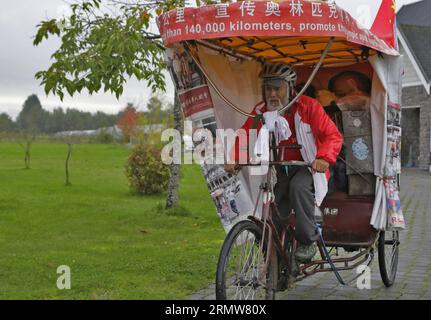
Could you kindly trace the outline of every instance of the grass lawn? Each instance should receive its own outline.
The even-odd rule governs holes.
[[[130,193],[124,173],[124,166],[129,152],[127,148],[116,145],[83,144],[74,146],[70,164],[71,186],[64,186],[64,162],[68,146],[64,144],[34,144],[32,148],[31,170],[24,170],[23,150],[18,144],[2,142],[0,146],[0,299],[181,299],[214,281],[218,253],[225,235],[199,167],[195,165],[183,166],[180,193],[181,204],[190,212],[187,216],[174,216],[155,210],[158,204],[164,203],[165,195],[141,197]],[[62,264],[71,268],[71,290],[57,290],[57,268]]]

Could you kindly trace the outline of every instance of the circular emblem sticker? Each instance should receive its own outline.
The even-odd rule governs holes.
[[[352,150],[354,157],[358,159],[359,160],[364,160],[368,157],[369,151],[369,149],[363,138],[357,138],[352,144]]]
[[[362,124],[362,123],[360,119],[356,119],[353,121],[353,125],[356,127],[360,127]]]

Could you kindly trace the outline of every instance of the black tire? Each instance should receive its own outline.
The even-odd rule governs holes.
[[[259,250],[261,245],[262,232],[261,228],[247,219],[236,224],[229,232],[223,244],[218,261],[216,276],[216,300],[249,300],[262,299],[271,300],[275,299],[275,293],[277,284],[278,270],[278,261],[274,246],[272,246],[273,253],[270,259],[266,275],[262,277],[259,273],[260,268],[258,266],[264,264],[257,261],[264,261],[268,250]],[[241,239],[246,239],[242,244]]]
[[[394,284],[397,270],[398,263],[399,247],[399,235],[398,231],[381,231],[379,235],[378,246],[378,254],[379,268],[382,280],[386,287],[390,287]]]

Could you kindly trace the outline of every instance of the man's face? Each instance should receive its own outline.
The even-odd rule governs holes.
[[[267,109],[269,111],[275,111],[288,104],[289,96],[289,87],[286,81],[281,80],[274,83],[275,82],[266,83],[263,88],[264,92],[264,96],[266,101]]]

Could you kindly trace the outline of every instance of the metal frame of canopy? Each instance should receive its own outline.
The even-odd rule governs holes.
[[[238,37],[236,38],[226,38],[203,40],[196,40],[197,43],[203,46],[240,59],[254,59],[260,61],[282,61],[296,66],[300,66],[304,65],[313,66],[319,61],[322,54],[331,37]],[[356,63],[366,61],[370,55],[379,54],[376,50],[363,46],[349,42],[344,39],[338,37],[333,40],[331,48],[328,51],[324,60],[323,66],[338,64]]]
[[[255,2],[252,15],[244,14],[245,2],[224,4],[225,14],[229,8],[229,20],[235,25],[255,24],[264,23],[291,23],[290,29],[263,31],[246,31],[235,28],[230,29],[223,27],[224,32],[212,32],[214,28],[207,28],[208,24],[222,26],[220,20],[215,19],[219,9],[218,5],[210,5],[197,8],[180,8],[167,12],[159,17],[158,24],[164,41],[167,46],[177,43],[181,43],[186,51],[192,58],[211,86],[230,107],[243,115],[250,117],[256,117],[241,109],[228,100],[212,81],[211,77],[202,66],[194,53],[193,47],[202,46],[237,59],[254,60],[261,62],[269,61],[274,62],[282,61],[297,66],[306,66],[313,67],[313,71],[305,85],[297,95],[290,103],[279,110],[280,113],[288,110],[307,89],[322,66],[327,67],[348,65],[367,61],[369,57],[383,53],[391,55],[398,55],[397,51],[369,31],[362,28],[347,12],[335,5],[322,2],[318,4],[321,14],[321,18],[316,18],[313,9],[315,5],[307,1],[297,0],[296,5],[303,7],[303,14],[292,12],[292,1],[278,1],[279,15],[268,17],[267,13],[263,14],[266,5],[268,11],[267,2],[263,1]],[[327,31],[301,31],[301,26],[305,23],[323,26],[331,25],[335,26]]]
[[[224,100],[226,104],[236,111],[246,116],[254,118],[256,115],[247,112],[238,107],[231,102],[218,88],[211,79],[211,78],[202,66],[190,49],[190,46],[186,41],[184,45],[187,53],[191,56],[193,60],[205,77],[208,82],[222,99]],[[285,106],[279,109],[278,111],[280,114],[290,109],[290,108],[308,88],[321,66],[335,38],[331,37],[322,53],[320,58],[314,68],[307,81],[303,87],[293,99]],[[260,60],[259,58],[255,60]]]

